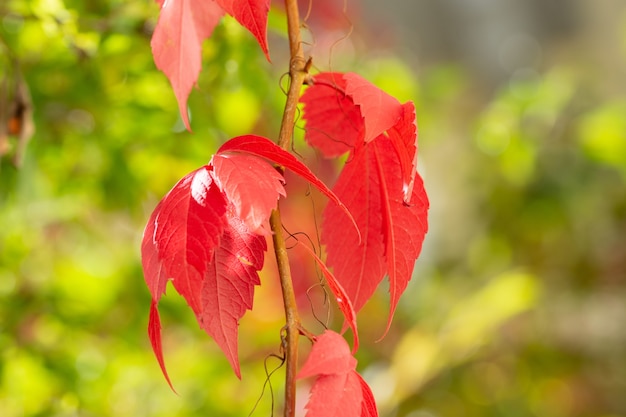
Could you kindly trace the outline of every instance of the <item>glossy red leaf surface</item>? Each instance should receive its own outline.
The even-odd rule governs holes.
[[[151,41],[152,51],[156,67],[165,73],[171,84],[178,102],[180,114],[188,130],[190,130],[187,108],[187,100],[192,88],[196,84],[201,68],[201,60],[202,42],[210,36],[223,14],[222,8],[213,0],[165,0],[160,2],[161,10]]]
[[[272,210],[276,208],[278,199],[286,194],[283,184],[284,180],[283,176],[266,161],[256,156],[242,153],[222,153],[214,156],[211,163],[214,168],[216,183],[225,194],[227,199],[234,207],[236,213],[243,221],[249,229],[256,232],[261,230],[262,225],[269,232],[269,225],[266,224]]]
[[[375,416],[376,408],[368,386],[356,371],[357,360],[352,356],[348,345],[344,338],[331,330],[327,330],[317,338],[306,361],[296,377],[300,379],[316,376],[306,408],[307,410],[306,417],[350,417]]]

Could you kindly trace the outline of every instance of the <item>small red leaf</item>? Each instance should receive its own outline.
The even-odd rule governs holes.
[[[326,279],[326,282],[333,293],[333,294],[341,312],[343,313],[345,321],[352,330],[354,337],[354,345],[352,351],[353,355],[358,350],[359,344],[356,316],[351,300],[339,282],[335,278],[318,256],[307,246],[298,241],[298,244],[302,247],[313,257],[320,268]]]
[[[395,149],[398,156],[401,168],[403,181],[402,185],[404,202],[409,205],[416,175],[417,157],[417,128],[414,102],[408,102],[402,105],[402,115],[396,124],[388,132],[389,138]]]
[[[160,15],[151,40],[151,45],[155,63],[158,69],[164,72],[169,79],[177,99],[181,116],[187,129],[191,130],[188,118],[187,107],[187,100],[192,88],[196,82],[201,68],[201,54],[202,42],[210,36],[222,15],[223,11],[214,0],[158,0],[161,7]]]
[[[213,156],[211,163],[214,168],[214,177],[217,184],[225,194],[228,200],[234,207],[237,214],[252,232],[261,232],[261,228],[268,220],[272,210],[276,208],[279,197],[287,195],[283,187],[284,179],[280,173],[264,160],[254,155],[235,153],[223,153]]]
[[[378,413],[376,405],[374,396],[369,386],[366,381],[362,378],[360,374],[357,374],[358,379],[362,389],[363,400],[362,404],[361,417],[378,417]]]
[[[261,48],[269,61],[269,54],[267,40],[267,23],[270,6],[270,0],[217,0],[217,2],[228,14],[232,16],[243,26],[248,29],[257,40]]]
[[[360,107],[360,112],[365,124],[365,133],[364,138],[365,142],[369,142],[396,124],[402,113],[402,108],[398,100],[383,91],[359,75],[354,73],[345,73],[344,77],[346,81],[346,94],[351,97],[354,103]]]
[[[218,150],[218,154],[223,154],[227,152],[244,152],[259,156],[267,159],[290,170],[309,182],[332,201],[345,213],[346,213],[356,228],[356,224],[351,214],[345,206],[329,188],[319,179],[301,162],[290,153],[286,151],[268,139],[260,136],[252,135],[247,135],[234,138],[223,144]]]
[[[173,385],[167,372],[164,360],[162,347],[161,326],[160,318],[157,307],[157,303],[154,299],[151,303],[148,328],[149,339],[158,362],[163,374],[171,389],[175,392]]]
[[[297,379],[317,376],[308,402],[306,406],[307,410],[306,417],[373,417],[377,416],[376,408],[371,391],[365,382],[355,370],[357,361],[351,354],[347,342],[338,334],[328,329],[316,340],[307,360],[298,374]]]
[[[306,121],[306,128],[305,139],[311,145],[317,148],[327,157],[335,157],[353,149],[358,140],[362,140],[364,128],[363,120],[359,109],[345,92],[346,84],[342,73],[321,73],[313,76],[313,85],[309,86],[299,100],[305,105],[303,117]]]
[[[257,272],[262,268],[266,246],[265,238],[249,231],[244,222],[236,217],[228,216],[228,226],[223,233],[220,245],[214,252],[214,256],[204,280],[202,290],[203,311],[199,318],[200,326],[211,336],[224,352],[236,375],[241,378],[238,356],[238,347],[237,338],[239,321],[247,309],[251,309],[254,295],[254,286],[261,284]]]
[[[315,342],[307,359],[297,375],[297,379],[302,379],[317,375],[332,375],[350,372],[356,368],[357,361],[352,355],[348,344],[342,336],[331,330],[326,330],[323,334],[319,336]]]

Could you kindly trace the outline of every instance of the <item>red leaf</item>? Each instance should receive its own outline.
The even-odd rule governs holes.
[[[154,299],[151,303],[150,310],[148,329],[149,338],[156,357],[163,374],[171,389],[175,391],[172,383],[167,372],[164,360],[162,348],[161,325],[160,318],[157,307],[157,303]]]
[[[170,382],[164,363],[161,342],[161,328],[157,305],[166,288],[167,280],[171,279],[175,288],[193,310],[199,323],[224,351],[236,374],[240,376],[237,354],[237,322],[252,305],[254,285],[260,284],[257,271],[261,269],[266,246],[264,238],[249,230],[247,224],[257,227],[266,222],[280,194],[284,194],[281,175],[262,159],[249,155],[219,155],[214,159],[216,167],[208,165],[190,173],[180,180],[155,208],[145,229],[142,244],[142,263],[146,281],[152,295],[149,334],[153,349],[166,378]],[[257,187],[253,190],[248,187],[252,180]],[[270,193],[269,204],[265,198]]]
[[[194,312],[198,317],[202,310],[201,293],[203,279],[225,225],[224,215],[226,210],[226,203],[210,175],[210,167],[204,166],[182,178],[162,200],[154,210],[144,231],[142,242],[142,263],[145,279],[152,296],[152,301],[149,326],[149,334],[153,349],[166,378],[171,385],[165,369],[161,346],[161,324],[156,307],[161,297],[165,293],[167,280],[173,280],[174,287],[185,299]]]
[[[317,378],[312,388],[309,400],[306,406],[307,412],[305,417],[360,417],[362,405],[362,390],[357,375],[355,371],[345,373],[330,375],[322,375]]]
[[[268,220],[272,210],[276,208],[279,197],[287,195],[283,187],[284,179],[282,175],[264,160],[252,155],[237,153],[222,153],[214,156],[211,163],[214,167],[214,172],[216,183],[225,194],[228,200],[234,207],[237,214],[251,231],[258,233]]]
[[[390,312],[386,329],[384,335],[388,331],[399,299],[411,278],[415,262],[421,251],[423,240],[427,231],[427,217],[428,201],[421,178],[417,176],[413,190],[413,205],[408,206],[404,204],[401,183],[401,166],[392,151],[393,146],[389,140],[377,139],[374,143],[378,174],[380,179],[383,203],[385,246],[385,255],[387,262],[387,270],[390,282]]]
[[[389,273],[390,285],[390,313],[387,328],[388,329],[399,298],[411,277],[414,264],[420,252],[424,236],[427,230],[427,217],[428,201],[420,177],[416,178],[412,194],[413,204],[409,206],[403,203],[401,164],[390,140],[380,135],[376,140],[367,144],[345,165],[334,190],[354,215],[362,235],[362,243],[358,244],[353,231],[343,225],[345,221],[340,212],[330,205],[325,209],[322,227],[322,241],[328,250],[327,265],[333,268],[335,276],[353,301],[357,313],[372,295],[385,274]]]
[[[349,149],[351,154],[333,190],[353,214],[361,234],[361,242],[356,239],[356,234],[344,228],[341,214],[332,206],[326,207],[322,229],[322,241],[327,247],[327,265],[333,268],[336,277],[353,301],[354,308],[358,312],[373,293],[385,274],[389,273],[391,304],[388,328],[400,296],[409,281],[427,229],[426,218],[428,203],[421,179],[416,176],[417,134],[414,106],[412,102],[401,105],[397,100],[356,74],[323,73],[314,77],[314,83],[304,95],[304,117],[307,121],[307,140],[329,157]],[[338,146],[334,135],[344,133],[348,139],[344,147]],[[418,201],[412,202],[414,196]]]
[[[306,407],[308,411],[305,417],[365,417],[377,415],[376,408],[371,391],[365,382],[355,370],[357,362],[350,352],[349,346],[343,337],[332,331],[326,330],[315,342],[309,356],[297,376],[298,379],[317,376]]]
[[[306,130],[305,139],[311,145],[316,147],[327,157],[335,157],[353,149],[358,140],[362,140],[361,136],[365,128],[360,110],[346,94],[346,83],[341,73],[321,73],[313,77],[313,84],[307,88],[300,100],[304,105],[304,113],[303,117],[306,121]]]
[[[313,257],[320,268],[326,279],[327,284],[333,293],[338,304],[340,311],[343,313],[345,321],[352,330],[354,337],[354,346],[352,350],[353,355],[358,349],[359,343],[356,319],[356,315],[350,299],[346,292],[318,256],[307,246],[298,241],[299,244]]]
[[[361,417],[378,417],[378,413],[376,405],[374,396],[369,386],[366,382],[361,376],[362,375],[357,374],[362,390],[363,400],[362,404]]]
[[[202,294],[203,310],[199,320],[202,328],[211,336],[224,352],[237,376],[241,379],[238,357],[238,345],[237,340],[239,319],[243,316],[246,310],[252,308],[254,292],[254,286],[261,284],[257,272],[262,268],[266,246],[265,238],[250,232],[242,220],[229,215],[228,226],[224,232],[219,247],[215,250],[213,259],[208,270],[203,283]]]
[[[308,181],[331,200],[336,203],[343,212],[347,214],[349,218],[356,227],[356,224],[352,216],[345,206],[329,188],[320,180],[303,164],[290,153],[286,151],[268,139],[260,136],[252,135],[246,135],[234,138],[223,144],[218,150],[218,154],[223,154],[227,152],[244,152],[262,157],[267,159],[292,171],[304,179]]]
[[[395,125],[402,113],[402,106],[395,98],[389,95],[359,75],[354,73],[347,73],[343,75],[346,82],[346,94],[351,97],[355,105],[359,106],[361,114],[365,124],[365,132],[364,139],[367,143],[372,140]]]
[[[267,26],[268,14],[270,7],[270,0],[216,0],[219,4],[228,14],[232,16],[243,26],[248,29],[257,40],[261,48],[269,61],[269,54],[267,40]]]
[[[165,292],[167,280],[171,279],[176,289],[186,300],[197,316],[201,311],[200,292],[204,275],[207,269],[207,263],[212,257],[225,225],[224,215],[226,210],[226,203],[210,174],[210,167],[205,166],[183,177],[162,200],[152,214],[144,233],[142,245],[142,262],[146,281],[154,300],[158,301]]]
[[[359,243],[357,232],[345,226],[345,216],[334,206],[328,204],[323,215],[321,242],[326,245],[327,259],[326,264],[333,269],[334,274],[345,290],[352,301],[355,311],[358,312],[372,295],[386,272],[386,268],[384,256],[385,248],[383,232],[383,213],[380,180],[375,170],[375,160],[368,144],[365,148],[346,163],[333,189],[353,214],[361,234],[361,243]]]
[[[347,342],[341,335],[331,330],[326,330],[323,334],[319,336],[314,344],[309,356],[297,375],[297,379],[301,379],[319,375],[332,375],[350,372],[356,368],[357,361],[352,355]]]
[[[404,203],[409,204],[416,175],[417,157],[417,128],[414,102],[408,102],[402,105],[402,114],[397,124],[388,130],[389,137],[398,155],[402,173],[403,182],[402,186]]]
[[[170,81],[179,105],[180,114],[188,130],[191,130],[188,118],[187,107],[187,99],[193,86],[196,82],[201,68],[201,52],[202,42],[210,36],[222,15],[223,11],[214,0],[157,0],[162,7],[159,18],[152,37],[151,45],[156,67],[164,72]]]

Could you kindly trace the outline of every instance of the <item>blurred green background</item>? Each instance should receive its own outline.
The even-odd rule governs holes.
[[[353,19],[356,31],[335,45],[347,29],[335,18],[324,37],[323,12],[333,11],[328,2],[314,3],[306,38],[317,68],[359,72],[401,100],[415,100],[420,128],[420,168],[431,200],[430,229],[414,277],[399,306],[391,333],[381,342],[375,343],[384,328],[389,303],[384,287],[362,312],[359,369],[373,387],[382,416],[431,417],[463,416],[626,417],[626,11],[621,2],[587,2],[571,31],[557,40],[524,36],[507,61],[523,63],[494,74],[453,55],[441,56],[409,49],[412,34],[381,36],[380,22],[369,18],[367,4]],[[154,68],[149,42],[159,8],[148,0],[4,0],[0,5],[0,81],[10,86],[21,75],[31,94],[36,130],[17,169],[11,161],[19,144],[11,137],[0,161],[0,416],[236,416],[255,415],[280,413],[282,370],[264,387],[266,372],[276,368],[282,318],[271,256],[255,300],[255,309],[241,321],[240,344],[243,380],[239,382],[213,342],[199,330],[190,311],[171,289],[161,303],[166,361],[178,395],[170,392],[147,341],[148,293],[140,270],[139,247],[144,224],[157,202],[181,176],[206,162],[225,139],[248,132],[275,137],[284,100],[286,53],[283,16],[279,9],[270,12],[271,64],[266,62],[253,38],[230,19],[225,19],[204,47],[204,69],[189,102],[194,133],[184,133],[167,79]],[[298,128],[295,149],[325,178],[337,168],[304,148]],[[313,216],[287,213],[290,231],[311,228]],[[306,190],[294,190],[295,209],[311,210],[311,200]],[[515,53],[527,54],[529,45],[536,59],[529,65]],[[307,315],[307,324],[317,332],[321,327]],[[303,382],[299,402],[306,402],[307,388]],[[323,316],[326,307],[312,305]],[[316,275],[301,264],[302,273]]]

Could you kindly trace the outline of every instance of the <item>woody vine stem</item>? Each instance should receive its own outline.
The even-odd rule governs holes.
[[[270,226],[273,233],[273,242],[283,299],[286,318],[284,351],[286,368],[284,417],[295,417],[296,390],[296,377],[297,367],[299,330],[301,326],[294,292],[286,246],[283,234],[280,211],[277,207],[272,213],[270,219]],[[307,64],[304,57],[301,41],[299,12],[296,0],[285,0],[285,6],[287,19],[290,56],[289,78],[290,82],[278,140],[278,145],[287,150],[289,149],[294,129],[297,106],[301,89],[307,74]]]

